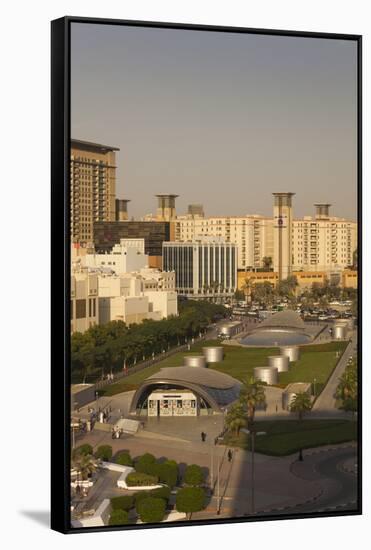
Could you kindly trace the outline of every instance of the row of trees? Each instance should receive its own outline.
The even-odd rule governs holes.
[[[279,282],[276,287],[271,283],[267,281],[261,282],[257,282],[252,278],[247,278],[242,288],[242,294],[239,290],[236,298],[241,300],[241,295],[246,297],[247,301],[254,301],[269,307],[286,298],[291,306],[296,306],[298,300],[309,307],[315,303],[319,303],[323,307],[328,307],[329,303],[336,300],[352,300],[354,307],[354,311],[356,311],[357,290],[352,288],[342,288],[338,284],[326,280],[324,284],[313,283],[310,289],[307,289],[299,293],[298,290],[298,282],[296,276],[291,276]]]
[[[354,359],[351,363],[349,363],[344,372],[340,378],[335,394],[340,403],[340,408],[346,411],[357,412],[358,396],[358,374],[357,363]]]
[[[187,301],[179,306],[179,316],[167,318],[160,321],[146,320],[141,323],[128,326],[123,321],[113,321],[106,324],[93,326],[83,333],[76,332],[71,335],[71,362],[72,382],[94,382],[106,373],[113,373],[123,369],[124,365],[129,368],[130,366],[170,348],[184,343],[189,339],[202,333],[215,318],[226,315],[225,307],[204,301]]]

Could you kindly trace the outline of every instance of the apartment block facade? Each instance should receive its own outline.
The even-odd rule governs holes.
[[[116,163],[115,154],[118,148],[79,140],[71,140],[70,191],[70,221],[71,241],[82,246],[92,246],[94,241],[94,222],[114,221],[116,217],[115,193],[116,185]]]
[[[238,269],[245,271],[260,269],[271,269],[278,274],[279,279],[283,279],[295,272],[302,271],[310,271],[330,273],[339,273],[353,265],[353,258],[357,245],[357,222],[329,215],[329,205],[316,205],[316,212],[314,216],[305,216],[301,218],[293,218],[292,193],[275,193],[273,217],[269,218],[256,215],[248,215],[240,217],[208,217],[178,216],[173,223],[175,240],[179,242],[193,242],[206,237],[220,238],[237,246],[238,250]]]

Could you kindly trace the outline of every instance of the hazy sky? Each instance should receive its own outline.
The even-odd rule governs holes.
[[[183,213],[189,203],[203,203],[206,215],[239,215],[254,213],[272,215],[272,191],[294,191],[294,215],[313,214],[315,202],[331,202],[333,214],[356,219],[356,43],[349,41],[144,28],[72,23],[72,137],[119,147],[117,155],[117,197],[131,199],[129,215],[139,216],[156,210],[155,193],[178,193],[177,212]]]

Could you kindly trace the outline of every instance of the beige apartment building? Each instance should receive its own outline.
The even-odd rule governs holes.
[[[329,204],[322,205],[316,205],[316,213],[314,217],[307,216],[293,221],[292,226],[292,270],[338,272],[353,265],[353,256],[357,246],[357,222],[329,215]]]
[[[179,217],[173,222],[175,228],[174,232],[176,241],[185,242],[195,242],[206,237],[217,237],[226,242],[230,242],[237,245],[238,250],[237,259],[237,265],[238,269],[252,268],[259,268],[263,267],[263,258],[267,257],[272,258],[273,254],[273,224],[272,219],[262,217],[257,215],[233,217],[214,217],[204,218],[187,215]]]
[[[89,327],[99,323],[98,285],[98,276],[95,274],[90,274],[86,272],[73,272],[71,279],[71,300],[70,304],[71,310],[71,332],[85,332]]]
[[[353,265],[353,256],[357,246],[357,222],[329,215],[330,204],[315,204],[315,215],[301,218],[294,218],[292,201],[293,193],[274,193],[273,218],[256,215],[250,215],[235,217],[207,217],[186,215],[177,217],[173,222],[175,240],[179,242],[195,242],[205,237],[217,237],[237,245],[238,253],[237,264],[239,270],[246,271],[260,269],[272,270],[278,274],[278,280],[284,279],[295,272],[322,272],[326,274],[339,273]]]
[[[85,247],[93,244],[93,223],[101,221],[115,221],[116,217],[115,191],[116,183],[116,164],[115,153],[119,148],[115,147],[72,139],[71,144],[71,187],[70,191],[71,207],[71,218],[70,222],[71,241]]]

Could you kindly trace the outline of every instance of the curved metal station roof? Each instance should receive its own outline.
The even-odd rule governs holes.
[[[306,327],[304,322],[301,318],[299,314],[291,310],[285,310],[287,311],[278,312],[274,314],[260,323],[257,329],[281,328],[290,329],[294,329],[304,331]]]

